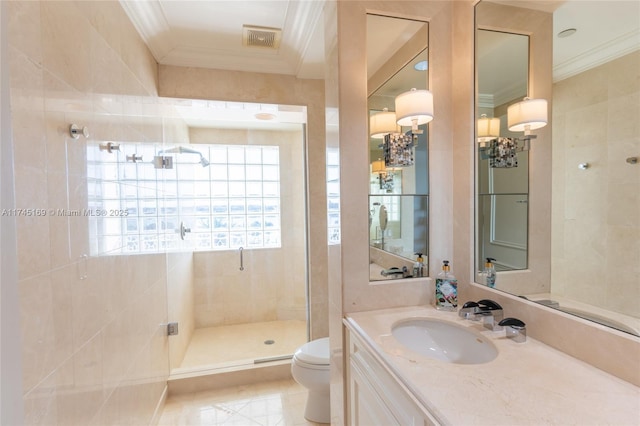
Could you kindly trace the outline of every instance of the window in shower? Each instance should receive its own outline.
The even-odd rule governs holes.
[[[227,250],[240,248],[277,248],[281,246],[280,167],[279,146],[189,144],[198,152],[186,151],[172,153],[173,169],[156,169],[151,161],[163,148],[161,144],[130,144],[144,160],[135,162],[125,161],[131,153],[103,153],[95,146],[88,146],[89,212],[101,212],[90,216],[91,255],[145,253],[187,249],[200,250]],[[185,233],[185,240],[181,240],[181,227],[189,231]]]

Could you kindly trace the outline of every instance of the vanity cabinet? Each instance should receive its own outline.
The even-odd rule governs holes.
[[[347,343],[349,350],[347,369],[348,424],[353,426],[364,425],[399,425],[403,426],[416,425],[432,426],[441,424],[412,396],[411,391],[404,386],[391,372],[386,369],[355,331],[347,323],[346,332]]]

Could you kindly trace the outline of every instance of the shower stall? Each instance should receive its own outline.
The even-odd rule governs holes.
[[[170,337],[172,373],[248,368],[255,365],[289,359],[296,348],[308,340],[306,226],[304,125],[293,129],[273,131],[260,129],[201,129],[191,132],[191,142],[210,164],[206,169],[201,168],[197,173],[208,174],[208,178],[195,182],[194,212],[203,211],[209,206],[211,213],[206,219],[197,214],[183,218],[189,231],[184,242],[192,248],[190,277],[188,262],[181,268],[188,272],[169,271],[169,286],[186,289],[185,276],[191,281],[192,295],[183,295],[182,315],[178,314],[180,298],[169,295],[169,321],[179,321],[186,336]]]
[[[120,211],[121,216],[95,216],[89,218],[91,255],[164,255],[166,260],[168,349],[170,374],[207,374],[286,362],[297,348],[309,340],[309,326],[306,188],[306,132],[304,107],[287,106],[289,121],[270,125],[249,120],[243,126],[236,121],[230,128],[219,122],[191,125],[188,114],[183,111],[175,117],[163,117],[163,142],[109,142],[108,149],[102,149],[103,144],[87,144],[88,206],[95,211]],[[297,109],[300,119],[291,119]]]

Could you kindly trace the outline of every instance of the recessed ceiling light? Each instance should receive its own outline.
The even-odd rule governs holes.
[[[257,119],[260,120],[272,120],[276,118],[276,115],[269,113],[257,113],[253,116]]]
[[[573,28],[568,28],[570,29],[566,29],[558,33],[557,36],[560,38],[565,38],[570,36],[576,33],[577,31],[577,29]]]
[[[414,65],[414,69],[418,71],[426,71],[428,68],[428,61],[426,60],[424,60],[419,62]]]

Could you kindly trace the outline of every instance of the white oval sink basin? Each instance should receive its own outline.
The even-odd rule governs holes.
[[[397,322],[392,327],[392,334],[396,340],[408,348],[422,355],[450,363],[467,364],[477,364],[489,362],[496,358],[498,351],[492,342],[480,334],[461,326],[448,322],[425,318],[416,318]]]

